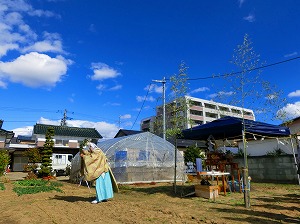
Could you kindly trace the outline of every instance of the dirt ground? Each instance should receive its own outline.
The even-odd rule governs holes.
[[[222,193],[215,201],[193,196],[191,197],[180,197],[193,191],[194,187],[186,184],[179,183],[176,188],[177,194],[174,194],[172,183],[146,185],[142,184],[138,185],[126,185],[120,186],[120,192],[115,194],[114,198],[110,201],[97,204],[90,203],[94,198],[96,189],[92,188],[91,193],[86,186],[79,186],[68,182],[66,178],[59,179],[54,181],[59,181],[63,183],[63,193],[55,192],[40,193],[36,194],[18,196],[12,191],[14,179],[5,184],[5,190],[0,190],[0,223],[21,224],[34,223],[56,223],[54,224],[67,223],[141,223],[273,223],[300,223],[300,186],[293,184],[273,184],[251,183],[250,202],[252,208],[246,209],[244,205],[244,200],[243,193],[228,193],[225,197]]]

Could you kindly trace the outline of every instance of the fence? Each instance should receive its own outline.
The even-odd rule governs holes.
[[[283,155],[278,157],[270,156],[248,156],[248,166],[249,174],[254,182],[266,182],[287,183],[298,183],[297,173],[295,164],[294,159],[292,155]],[[234,161],[239,163],[239,167],[244,167],[244,158],[235,158]]]

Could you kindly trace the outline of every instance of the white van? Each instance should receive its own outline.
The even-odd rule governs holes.
[[[56,175],[61,174],[68,175],[69,169],[70,171],[71,164],[72,158],[73,160],[73,155],[71,154],[65,154],[53,153],[52,156],[52,172],[54,172],[54,176],[56,173]]]

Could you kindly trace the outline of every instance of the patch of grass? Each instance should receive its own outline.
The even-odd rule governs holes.
[[[63,184],[58,182],[48,181],[43,180],[39,179],[38,180],[33,179],[29,180],[15,181],[13,191],[17,193],[18,196],[25,194],[34,194],[42,192],[46,192],[53,191],[62,192],[62,191],[59,187],[63,186]]]
[[[3,183],[0,183],[0,190],[5,190],[5,187]]]

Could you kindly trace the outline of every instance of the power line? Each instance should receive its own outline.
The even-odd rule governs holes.
[[[203,80],[207,79],[218,78],[228,76],[230,76],[247,72],[249,72],[265,68],[270,67],[281,64],[286,63],[291,61],[300,59],[300,56],[299,56],[292,58],[288,59],[273,63],[256,67],[252,69],[244,70],[241,71],[228,73],[220,75],[214,75],[205,77],[193,78],[188,78],[186,79],[192,81],[197,80]],[[171,79],[167,79],[165,80],[169,80]]]
[[[143,101],[142,105],[136,118],[131,128],[131,130],[132,130],[141,112],[144,106],[146,100],[150,91],[151,85],[153,84],[150,83],[148,88],[147,93]]]

